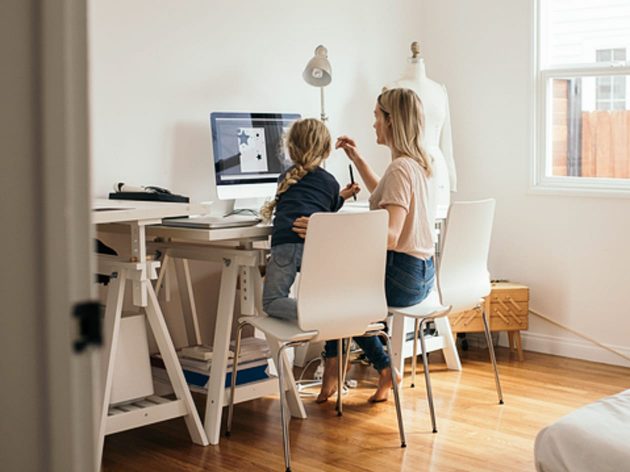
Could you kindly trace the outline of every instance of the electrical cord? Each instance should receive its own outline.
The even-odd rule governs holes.
[[[617,350],[606,345],[598,341],[593,338],[586,335],[556,321],[532,309],[528,309],[530,313],[543,319],[548,322],[564,329],[570,332],[575,335],[587,340],[598,346],[615,354],[626,360],[630,361],[630,357],[622,353]]]

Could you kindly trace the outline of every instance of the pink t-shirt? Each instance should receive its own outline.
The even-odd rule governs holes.
[[[408,254],[423,259],[430,259],[434,254],[435,208],[435,179],[427,177],[419,164],[411,158],[403,156],[392,160],[370,197],[369,201],[371,210],[382,208],[388,205],[396,205],[405,209],[407,213],[405,219],[401,233],[394,251]]]

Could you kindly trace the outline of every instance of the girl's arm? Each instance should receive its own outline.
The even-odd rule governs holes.
[[[337,140],[335,146],[336,149],[342,148],[348,157],[355,165],[368,191],[372,193],[378,184],[380,178],[360,155],[357,149],[355,141],[347,136],[340,136]]]
[[[397,245],[400,237],[406,216],[406,209],[401,206],[395,205],[385,205],[384,208],[388,213],[389,218],[388,225],[388,232],[387,249],[390,250],[394,249]]]

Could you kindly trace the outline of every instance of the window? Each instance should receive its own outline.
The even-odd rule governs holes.
[[[630,65],[627,52],[630,47],[630,0],[538,0],[537,59],[538,120],[536,169],[534,174],[535,186],[543,188],[559,188],[585,190],[620,190],[630,192],[630,98],[627,92],[630,88]]]
[[[613,77],[599,77],[597,80],[597,87],[596,104],[598,110],[624,110],[626,107],[626,78],[620,75]],[[626,50],[621,47],[616,49],[597,49],[595,59],[598,62],[620,62],[622,63],[626,61]]]

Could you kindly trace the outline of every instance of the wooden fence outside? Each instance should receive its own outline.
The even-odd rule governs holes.
[[[613,111],[604,111],[582,112],[582,120],[581,165],[582,177],[630,178],[630,110],[617,110]]]

